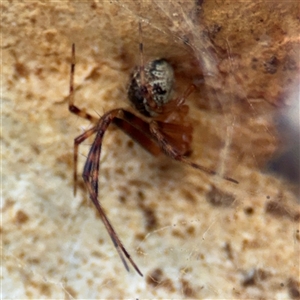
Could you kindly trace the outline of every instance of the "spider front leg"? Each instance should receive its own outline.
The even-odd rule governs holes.
[[[104,135],[109,125],[116,119],[120,119],[124,118],[124,111],[121,109],[116,109],[107,113],[101,117],[96,126],[87,131],[75,139],[74,144],[74,160],[77,164],[77,154],[79,145],[85,140],[93,134],[96,133],[95,139],[90,149],[84,168],[83,175],[83,179],[87,187],[90,198],[94,204],[108,232],[113,243],[116,248],[121,259],[127,271],[129,271],[128,265],[124,257],[125,256],[137,272],[142,276],[143,276],[141,272],[128,253],[124,247],[121,241],[113,228],[101,206],[98,199],[98,179],[99,175],[100,163],[101,149]]]
[[[124,256],[128,259],[131,264],[138,273],[139,275],[143,277],[143,275],[126,250],[123,245],[117,234],[111,224],[101,206],[96,195],[94,190],[90,184],[86,181],[87,186],[90,196],[90,197],[97,209],[100,215],[101,219],[105,226],[115,247],[116,248],[121,259],[127,271],[129,272],[129,268]]]
[[[97,126],[94,126],[94,127],[86,131],[82,134],[76,138],[75,137],[74,144],[74,155],[73,160],[74,164],[73,175],[73,192],[75,198],[77,191],[77,181],[78,181],[77,177],[77,173],[78,155],[78,149],[80,144],[95,133],[97,130]]]
[[[97,123],[98,119],[93,116],[89,114],[85,111],[79,108],[74,104],[75,100],[74,78],[75,72],[76,59],[75,58],[75,45],[73,42],[72,46],[71,57],[70,80],[69,90],[68,103],[69,111],[76,115],[77,115],[90,121],[94,123]],[[74,140],[74,160],[73,183],[74,185],[73,190],[74,196],[76,196],[77,184],[77,166],[78,148],[79,144],[89,137],[93,134],[95,133],[95,131],[96,127],[93,127],[93,128],[87,131]]]
[[[109,123],[111,122],[119,128],[139,144],[146,150],[153,155],[157,156],[162,153],[161,147],[158,145],[156,141],[152,139],[148,123],[144,121],[140,118],[129,112],[122,109],[116,109],[105,114],[100,120],[104,120],[109,114],[110,118]],[[74,188],[74,196],[76,196],[77,186],[77,173],[78,151],[79,145],[85,140],[95,133],[96,133],[99,126],[99,124],[88,130],[79,136],[74,140],[74,172],[73,176]],[[98,181],[94,180],[93,184],[97,195],[98,193]],[[94,154],[90,153],[89,155],[91,159]],[[101,148],[101,145],[98,145],[98,152]],[[86,164],[90,161],[96,161],[94,160],[87,160]],[[87,171],[90,166],[86,165]],[[95,147],[94,143],[92,147]],[[94,169],[96,166],[94,163]],[[105,128],[109,127],[107,125]]]
[[[71,59],[70,81],[69,92],[69,111],[75,114],[92,122],[95,123],[98,121],[98,118],[96,118],[85,111],[75,106],[74,102],[75,102],[74,98],[75,94],[74,85],[74,78],[76,61],[75,56],[75,45],[73,42],[72,46]]]

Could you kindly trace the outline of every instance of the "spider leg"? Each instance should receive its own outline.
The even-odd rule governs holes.
[[[83,173],[82,175],[85,182],[91,185],[96,196],[98,196],[98,181],[100,165],[100,160],[103,137],[108,127],[117,117],[121,118],[123,110],[121,109],[115,109],[108,112],[101,117],[98,121],[97,125],[80,136],[75,140],[79,139],[81,144],[82,140],[81,137],[86,139],[85,133],[88,136],[96,132],[96,136],[92,145],[89,151],[84,167]]]
[[[91,199],[98,211],[102,221],[104,224],[106,228],[115,247],[116,248],[126,270],[129,271],[129,268],[124,256],[128,259],[131,264],[141,277],[143,275],[126,250],[123,245],[121,241],[113,228],[101,206],[98,200],[98,198],[93,188],[88,179],[84,177],[90,196]]]
[[[97,131],[97,126],[94,126],[94,127],[86,131],[82,134],[76,138],[75,137],[74,144],[74,155],[73,160],[74,164],[73,177],[73,182],[74,186],[73,187],[73,191],[74,197],[76,196],[77,188],[77,182],[78,180],[77,175],[78,149],[80,144],[92,135]]]
[[[91,147],[84,167],[83,176],[85,181],[88,180],[97,196],[98,194],[98,181],[100,165],[100,159],[102,143],[103,138],[108,126],[112,123],[117,126],[133,139],[137,141],[142,147],[152,154],[156,156],[162,152],[161,148],[152,137],[149,127],[149,124],[133,114],[123,109],[114,109],[103,115],[98,122],[98,124],[75,139],[74,144],[74,162],[75,166],[74,171],[74,181],[77,182],[77,168],[78,146],[86,139],[94,133],[97,133],[94,141]],[[73,192],[77,192],[75,188]]]
[[[76,61],[75,58],[75,44],[73,43],[72,45],[71,62],[70,78],[69,97],[69,111],[83,118],[87,119],[95,124],[98,120],[99,119],[91,115],[84,110],[77,107],[74,103],[75,102],[74,97],[75,93],[74,88],[74,78]]]
[[[75,56],[75,45],[74,43],[72,44],[71,61],[70,77],[69,96],[69,107],[69,111],[73,113],[94,123],[97,123],[99,119],[91,115],[84,110],[83,110],[79,108],[74,104],[75,100],[74,98],[75,94],[74,85],[74,78],[76,61]],[[85,132],[74,140],[74,163],[73,180],[74,184],[73,191],[74,196],[76,196],[77,186],[77,170],[78,152],[78,148],[81,143],[89,137],[96,132],[96,126]]]
[[[120,119],[115,119],[113,123],[117,126],[124,132],[128,135],[141,146],[150,153],[154,156],[158,156],[162,151],[158,144],[149,137],[129,123],[124,120]]]
[[[139,21],[139,45],[140,59],[140,63],[139,67],[140,69],[140,73],[142,85],[144,85],[145,81],[144,63],[143,50],[142,32],[142,30],[141,21],[140,23]]]
[[[162,116],[167,115],[174,111],[179,110],[184,105],[185,101],[188,97],[196,88],[194,84],[191,84],[184,92],[181,96],[165,104],[162,108],[162,113],[161,111]]]
[[[196,89],[196,86],[193,84],[191,84],[185,91],[182,96],[177,98],[175,101],[178,107],[179,106],[180,106],[184,104],[186,99],[187,99],[190,94]]]
[[[151,121],[149,125],[150,130],[153,135],[160,146],[167,156],[168,156],[174,159],[182,162],[211,175],[218,175],[220,176],[216,171],[210,169],[198,164],[194,163],[189,160],[183,155],[171,144],[163,133],[162,133],[160,128],[158,122],[154,121]],[[238,183],[239,182],[232,178],[225,176],[221,175],[222,178],[228,181],[238,184]]]
[[[98,176],[100,164],[99,162],[100,160],[102,141],[103,136],[109,124],[106,124],[106,129],[105,127],[101,130],[98,129],[102,127],[101,118],[98,124],[75,139],[75,143],[74,160],[77,166],[77,157],[78,147],[83,141],[96,132],[97,134],[94,142],[91,148],[85,165],[83,174],[83,178],[86,184],[89,194],[90,198],[94,204],[110,236],[113,243],[116,248],[121,259],[127,271],[129,271],[129,268],[123,255],[123,253],[130,262],[137,272],[142,276],[142,274],[126,250],[123,245],[109,221],[98,200]],[[77,180],[77,173],[75,167],[74,180]],[[74,187],[74,193],[76,193],[76,184]]]
[[[119,113],[122,111],[123,118],[119,118],[115,117],[112,121],[114,125],[115,125],[119,128],[139,144],[146,150],[153,155],[157,156],[162,153],[161,147],[152,138],[149,128],[149,124],[133,114],[129,112],[119,108]],[[88,130],[79,136],[74,140],[74,172],[73,176],[74,188],[73,192],[75,197],[77,190],[77,184],[78,180],[77,175],[78,149],[80,144],[85,140],[96,132],[98,127],[94,125],[94,127]],[[97,194],[98,192],[98,181],[96,179],[93,183]],[[94,168],[97,169],[96,164],[93,164]],[[98,152],[101,148],[101,146],[98,146]]]
[[[101,148],[104,134],[108,127],[113,121],[116,118],[120,115],[122,115],[123,110],[119,109],[115,109],[107,113],[101,118],[96,126],[84,134],[79,137],[77,142],[81,141],[80,142],[92,134],[96,132],[96,136],[88,155],[84,168],[83,174],[83,178],[88,190],[90,198],[98,211],[101,218],[110,236],[113,243],[116,248],[121,259],[126,269],[126,270],[130,271],[128,265],[124,257],[125,256],[137,272],[142,276],[143,276],[141,272],[128,253],[124,247],[121,241],[118,237],[115,231],[109,221],[99,202],[98,197],[98,178],[99,174],[100,162]]]
[[[149,127],[149,123],[136,116],[128,111],[122,110],[123,118],[114,118],[113,123],[134,140],[141,146],[150,153],[155,156],[157,156],[162,153],[161,147],[157,143],[153,138],[150,131]]]
[[[193,128],[191,124],[182,122],[183,123],[168,123],[157,121],[156,122],[158,127],[161,133],[171,146],[176,149],[177,153],[181,155],[186,155],[192,151],[191,148],[192,136]]]

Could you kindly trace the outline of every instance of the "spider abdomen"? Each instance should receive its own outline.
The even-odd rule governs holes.
[[[159,112],[160,108],[171,100],[171,93],[173,88],[174,78],[174,72],[172,66],[164,59],[159,59],[149,62],[143,69],[139,68],[136,68],[131,77],[130,84],[128,90],[128,97],[131,102],[139,112],[146,116],[150,117],[156,116]]]

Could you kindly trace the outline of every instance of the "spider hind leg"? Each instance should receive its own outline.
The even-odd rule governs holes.
[[[180,161],[191,166],[192,167],[200,170],[210,175],[218,175],[224,179],[231,182],[238,184],[238,181],[230,177],[220,175],[215,171],[198,164],[192,162],[183,155],[185,154],[180,151],[174,146],[163,132],[160,127],[158,122],[156,121],[151,121],[149,125],[150,131],[151,133],[166,155],[175,160]]]

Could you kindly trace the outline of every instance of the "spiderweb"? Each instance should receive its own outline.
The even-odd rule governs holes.
[[[299,293],[297,278],[299,250],[299,210],[296,200],[295,184],[263,170],[283,142],[275,122],[283,115],[286,107],[295,112],[299,92],[295,78],[299,78],[299,40],[294,25],[298,6],[290,5],[224,1],[156,1],[138,3],[132,1],[3,3],[4,38],[2,42],[3,66],[3,139],[2,270],[1,293],[5,299],[38,299],[179,298],[239,298],[284,296],[293,297]],[[145,60],[162,57],[168,59],[175,68],[176,82],[174,96],[180,94],[192,83],[198,88],[188,100],[194,131],[192,160],[237,179],[241,184],[235,185],[164,158],[153,158],[120,132],[112,128],[106,135],[101,163],[100,199],[121,240],[144,274],[142,279],[132,271],[126,272],[99,218],[88,200],[85,188],[81,185],[77,198],[72,197],[72,167],[73,139],[92,125],[70,114],[67,109],[71,42],[76,42],[77,60],[75,79],[77,105],[96,115],[117,107],[128,107],[126,89],[130,72],[139,62],[138,41],[138,21],[142,23]],[[81,147],[80,171],[90,146],[88,142]],[[292,12],[290,18],[275,18],[285,10]],[[299,139],[299,130],[288,141]]]

